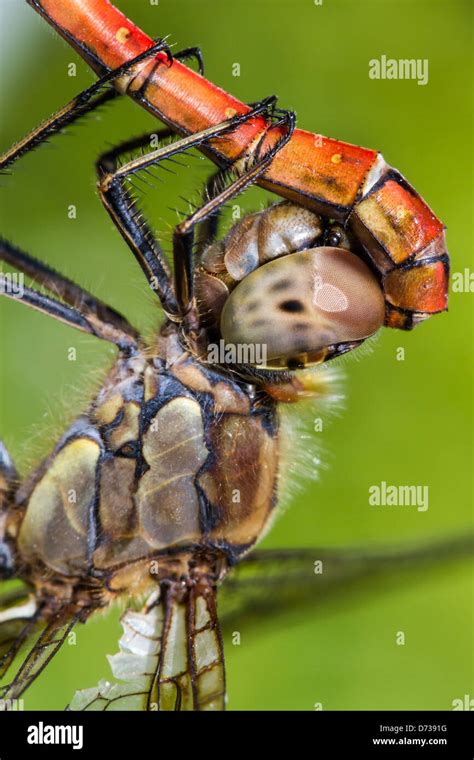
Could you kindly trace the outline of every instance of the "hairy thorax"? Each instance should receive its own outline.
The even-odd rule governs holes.
[[[50,455],[17,492],[16,507],[11,513],[8,534],[17,540],[17,560],[35,585],[54,586],[83,589],[93,588],[96,595],[145,592],[152,581],[185,576],[193,566],[205,565],[217,578],[261,537],[275,506],[278,463],[278,429],[275,402],[250,386],[197,362],[180,344],[175,328],[168,323],[162,330],[157,355],[138,354],[118,360],[88,411],[77,418]]]

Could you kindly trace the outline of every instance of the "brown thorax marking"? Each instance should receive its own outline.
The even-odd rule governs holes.
[[[278,443],[273,401],[256,414],[252,413],[253,402],[244,386],[214,369],[203,366],[181,346],[175,327],[165,326],[159,341],[159,354],[141,352],[133,357],[119,357],[90,409],[75,422],[33,478],[18,491],[17,508],[9,511],[9,534],[16,537],[18,564],[44,597],[52,594],[70,604],[102,606],[116,596],[147,593],[154,583],[196,577],[196,562],[214,562],[213,576],[222,577],[229,563],[229,552],[237,557],[250,548],[262,534],[275,506],[278,463]]]

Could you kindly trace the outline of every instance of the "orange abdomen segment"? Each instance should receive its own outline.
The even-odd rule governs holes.
[[[72,44],[98,74],[117,67],[144,52],[153,45],[153,41],[106,0],[27,0],[70,44]],[[160,63],[149,77],[140,102],[167,124],[182,133],[194,133],[224,121],[235,115],[248,112],[250,108],[175,59],[170,67],[165,53],[160,53],[155,57]],[[234,160],[266,127],[266,120],[260,117],[246,123],[229,135],[212,142],[213,149],[224,158]]]
[[[275,160],[261,183],[283,196],[292,199],[339,219],[345,218],[352,207],[360,187],[376,158],[376,152],[296,129],[292,139]],[[74,47],[98,73],[118,66],[143,52],[154,42],[106,0],[28,0]],[[176,60],[169,66],[164,53],[157,56],[162,62],[149,77],[140,102],[178,132],[193,133],[217,124],[235,115],[249,112],[248,106]],[[233,160],[242,154],[266,129],[267,121],[260,116],[223,137],[211,142],[218,159]]]
[[[351,225],[382,277],[382,281],[387,307],[386,326],[408,329],[429,316],[447,309],[449,277],[449,260],[446,249],[444,226],[424,201],[397,171],[389,169],[356,205],[350,219]]]
[[[414,189],[409,186],[397,171],[391,171],[387,177],[358,203],[354,209],[353,225],[360,231],[372,253],[384,268],[402,263],[410,257],[422,253],[428,245],[438,238],[444,230],[444,226]],[[367,231],[365,236],[363,230]]]
[[[385,292],[387,303],[386,325],[406,328],[447,306],[448,276],[448,260],[444,242],[444,227],[416,191],[408,185],[401,175],[388,167],[377,152],[296,129],[291,140],[276,157],[259,183],[273,192],[340,221],[350,219],[350,223],[379,273],[383,286],[390,287],[390,293]],[[106,0],[27,0],[31,5],[46,18],[98,73],[118,66],[148,49],[154,42]],[[156,57],[160,63],[149,76],[138,101],[179,133],[193,133],[217,124],[235,115],[248,112],[249,107],[177,61],[170,66],[162,52]],[[261,116],[237,128],[230,134],[212,141],[213,158],[219,163],[234,160],[253,147],[268,127],[268,122]],[[266,143],[276,140],[278,131],[267,132]],[[418,259],[427,259],[422,273],[418,266]],[[403,273],[388,274],[403,265]],[[416,261],[417,272],[409,273]],[[438,262],[439,266],[431,266],[432,261]]]
[[[403,287],[398,284],[402,279],[405,270],[394,270],[386,276],[385,281],[388,298],[393,300],[393,303],[401,308],[423,311],[431,313],[443,310],[446,306],[444,291],[446,287],[447,277],[445,262],[441,260],[435,260],[413,267],[406,272],[407,276],[403,280]]]
[[[264,184],[276,192],[300,203],[307,203],[316,211],[341,221],[346,219],[356,200],[359,190],[377,157],[377,152],[299,129],[294,132],[291,142],[278,153],[265,176]]]

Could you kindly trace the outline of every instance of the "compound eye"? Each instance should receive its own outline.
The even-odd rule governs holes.
[[[320,361],[328,353],[327,349],[336,344],[360,341],[375,333],[384,323],[385,307],[383,293],[375,277],[367,266],[355,255],[345,249],[330,247],[320,247],[278,258],[260,267],[245,278],[233,291],[226,302],[221,317],[221,332],[225,343],[261,345],[269,366],[301,366]]]

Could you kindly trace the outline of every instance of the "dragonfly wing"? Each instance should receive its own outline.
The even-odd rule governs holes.
[[[204,590],[191,589],[183,595],[181,587],[178,594],[172,585],[162,589],[161,593],[152,596],[140,613],[129,609],[122,618],[123,634],[119,643],[119,653],[108,657],[115,682],[101,681],[97,687],[76,692],[68,710],[142,710],[146,711],[191,710],[222,710],[225,706],[225,682],[223,650],[215,603],[215,590],[207,585]]]
[[[0,647],[5,650],[0,661],[0,678],[4,677],[21,649],[33,637],[40,632],[10,683],[0,687],[0,698],[6,710],[9,701],[16,699],[32,684],[59,650],[77,621],[82,618],[82,612],[71,615],[67,607],[45,621],[42,608],[36,608],[31,616],[4,620],[0,627],[0,642],[5,642]]]
[[[7,583],[2,585],[2,591],[0,595],[0,682],[5,677],[16,656],[25,645],[32,635],[37,633],[40,625],[37,613],[37,605],[34,597],[24,584],[13,584]],[[6,687],[0,687],[0,698],[2,695]]]
[[[339,591],[363,585],[364,579],[395,574],[415,572],[430,564],[438,564],[474,555],[474,536],[471,534],[422,544],[374,548],[338,549],[257,550],[249,555],[226,577],[219,599],[221,625],[225,629],[244,619],[250,622],[261,620],[263,613],[266,617],[280,614],[309,605],[315,605]]]
[[[6,672],[8,663],[12,661],[12,647],[21,637],[21,632],[31,620],[35,613],[37,605],[33,596],[25,586],[23,584],[11,586],[8,590],[0,592],[0,680]],[[17,645],[17,649],[21,647],[21,644]],[[10,657],[6,656],[10,651]],[[25,637],[22,638],[24,643]]]

